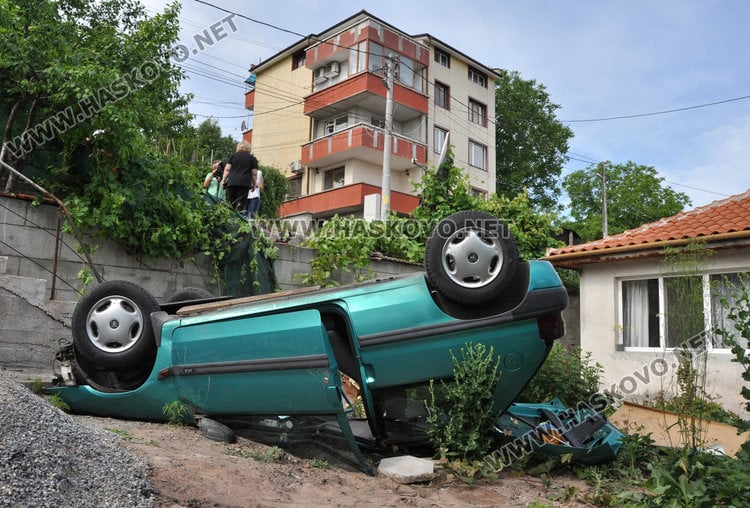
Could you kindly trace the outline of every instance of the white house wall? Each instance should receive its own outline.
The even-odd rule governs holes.
[[[646,397],[654,397],[663,392],[674,392],[677,362],[671,351],[650,352],[636,351],[618,351],[619,334],[618,327],[620,298],[618,280],[622,278],[644,278],[664,275],[664,267],[660,257],[635,260],[584,265],[581,273],[580,308],[581,349],[592,353],[592,361],[600,363],[603,368],[602,383],[605,390],[618,392],[628,400],[641,400]],[[744,411],[745,401],[740,394],[742,367],[731,359],[735,357],[727,350],[716,350],[708,353],[706,389],[726,409],[745,416],[750,414]],[[717,251],[708,261],[706,273],[724,273],[750,270],[750,257],[747,250],[737,250]]]

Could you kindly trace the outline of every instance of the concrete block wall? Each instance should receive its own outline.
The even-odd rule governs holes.
[[[83,285],[76,275],[84,266],[84,256],[79,253],[77,240],[71,234],[61,234],[56,268],[54,263],[55,243],[57,237],[58,207],[50,204],[34,205],[31,201],[0,196],[0,255],[7,258],[4,274],[47,280],[48,298],[52,298],[53,282],[54,284],[54,300],[75,301]],[[113,242],[97,238],[85,237],[84,241],[98,247],[91,256],[97,270],[105,280],[128,280],[144,287],[159,299],[165,298],[184,287],[203,287],[216,292],[210,261],[201,255],[196,256],[196,260],[182,265],[174,260],[148,260],[133,256]],[[58,277],[52,277],[55,269]]]

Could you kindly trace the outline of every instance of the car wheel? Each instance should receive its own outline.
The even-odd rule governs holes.
[[[511,281],[519,264],[518,250],[516,241],[505,223],[493,216],[482,212],[466,211],[454,214],[440,221],[427,241],[425,253],[425,268],[427,279],[431,286],[449,300],[459,304],[481,304],[490,302],[500,296]]]
[[[85,361],[100,368],[122,371],[135,368],[141,368],[153,359],[157,350],[150,318],[151,313],[160,310],[159,304],[150,293],[136,285],[125,281],[109,281],[96,286],[79,301],[72,316],[72,327],[74,346],[77,353],[84,357]]]
[[[167,300],[168,303],[209,299],[214,298],[214,295],[209,291],[205,289],[197,287],[186,287],[179,291]]]

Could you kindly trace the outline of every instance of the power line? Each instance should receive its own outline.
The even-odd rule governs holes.
[[[561,120],[562,123],[578,123],[593,122],[617,120],[653,116],[696,109],[738,101],[750,99],[750,95],[737,97],[703,104],[702,104],[667,110],[647,113],[636,114],[608,117],[588,119],[566,120]]]

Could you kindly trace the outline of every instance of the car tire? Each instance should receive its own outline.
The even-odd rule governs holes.
[[[446,298],[461,305],[486,304],[501,296],[512,280],[519,265],[519,258],[516,240],[505,223],[492,215],[483,212],[465,211],[451,215],[439,222],[426,244],[425,257],[425,266],[426,276],[430,286]]]
[[[205,289],[197,287],[185,287],[172,296],[167,301],[168,303],[181,302],[185,301],[204,300],[214,298],[214,295],[209,291]]]
[[[156,351],[156,345],[150,317],[151,313],[161,310],[158,302],[148,291],[127,281],[109,281],[96,286],[79,301],[72,316],[72,327],[73,341],[76,353],[84,358],[85,363],[104,369],[113,369],[119,371],[140,368],[153,361]]]

